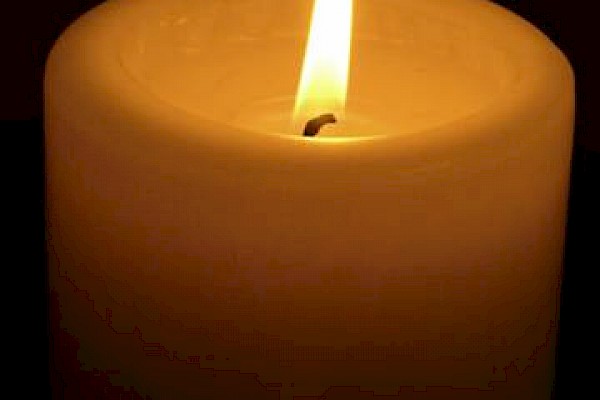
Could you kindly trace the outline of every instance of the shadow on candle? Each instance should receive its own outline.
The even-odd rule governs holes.
[[[224,367],[229,359],[219,360],[228,331],[237,329],[233,324],[223,321],[216,334],[207,330],[197,333],[198,338],[210,336],[217,353],[179,356],[175,349],[169,349],[160,343],[145,340],[144,333],[136,327],[132,332],[119,332],[113,326],[113,310],[108,308],[100,312],[85,290],[80,290],[67,276],[62,275],[56,282],[50,296],[51,338],[51,377],[54,398],[73,400],[89,398],[121,398],[153,400],[161,399],[226,398],[266,400],[286,398],[297,400],[355,400],[377,399],[394,400],[426,399],[436,400],[548,399],[552,388],[553,370],[547,368],[553,356],[555,325],[550,322],[545,339],[532,351],[524,367],[514,360],[506,364],[493,367],[494,379],[489,381],[489,389],[445,386],[398,386],[392,393],[386,394],[352,385],[328,384],[326,378],[308,385],[301,381],[307,377],[326,376],[335,381],[336,370],[347,371],[349,366],[359,375],[373,382],[394,380],[395,375],[399,381],[412,375],[411,380],[428,379],[428,370],[452,369],[454,377],[474,373],[473,362],[481,358],[481,354],[467,354],[462,365],[459,357],[442,357],[432,358],[430,353],[440,346],[455,344],[452,336],[440,337],[439,341],[417,341],[412,344],[394,344],[388,347],[376,346],[371,342],[364,342],[357,346],[347,347],[338,361],[325,359],[327,349],[317,346],[306,346],[295,349],[295,361],[286,361],[282,353],[275,355],[272,351],[286,347],[294,353],[293,346],[282,346],[278,337],[271,337],[255,331],[242,337],[246,343],[245,356],[262,358],[267,362],[275,361],[283,369],[293,366],[298,381],[285,384],[274,379],[266,380],[257,373]],[[84,329],[85,334],[81,336],[64,325],[63,313],[77,322],[77,330]],[[103,369],[85,362],[91,359],[102,360]],[[177,325],[177,320],[160,322],[170,326]],[[540,387],[547,387],[549,393],[540,393]],[[495,351],[503,351],[502,346],[498,346]],[[163,393],[154,396],[150,393]]]

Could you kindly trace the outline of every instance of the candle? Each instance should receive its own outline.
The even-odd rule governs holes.
[[[53,347],[64,350],[71,337],[82,370],[109,373],[110,382],[154,399],[214,398],[262,398],[329,395],[352,399],[360,390],[409,398],[417,392],[423,398],[500,398],[549,399],[552,385],[574,105],[572,72],[566,59],[548,39],[528,23],[490,2],[475,0],[437,1],[337,1],[346,18],[336,26],[351,40],[351,52],[336,48],[349,62],[346,98],[325,98],[323,105],[298,100],[313,6],[312,1],[113,1],[104,3],[79,19],[57,41],[48,59],[45,80],[45,107],[49,280],[53,301]],[[314,137],[302,136],[303,122],[321,108],[333,107],[339,121],[322,127]],[[67,393],[77,392],[64,364],[55,367]],[[311,21],[317,22],[318,0]]]

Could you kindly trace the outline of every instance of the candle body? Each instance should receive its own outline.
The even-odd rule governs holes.
[[[244,373],[258,373],[255,397],[318,395],[330,387],[359,386],[376,394],[394,394],[403,388],[450,387],[448,393],[426,393],[430,398],[464,398],[463,388],[476,398],[549,398],[552,381],[573,120],[573,81],[568,63],[556,48],[527,23],[484,1],[376,2],[355,9],[357,33],[350,74],[349,110],[353,95],[365,97],[355,108],[383,127],[354,141],[308,140],[264,126],[263,116],[246,112],[256,104],[290,94],[297,83],[302,50],[302,22],[311,10],[301,1],[277,8],[268,0],[227,4],[220,3],[111,1],[88,14],[63,34],[49,58],[45,83],[49,265],[50,285],[60,304],[60,328],[79,340],[78,358],[86,369],[120,370],[111,380],[157,399],[207,395],[224,396],[231,389],[199,376],[207,372],[240,371],[228,380],[233,387]],[[159,361],[144,352],[149,343],[160,348]]]

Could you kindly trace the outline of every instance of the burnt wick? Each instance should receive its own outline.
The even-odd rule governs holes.
[[[336,117],[331,113],[323,114],[313,119],[309,120],[306,124],[304,131],[303,136],[313,137],[317,135],[322,126],[328,123],[333,123],[337,122]]]

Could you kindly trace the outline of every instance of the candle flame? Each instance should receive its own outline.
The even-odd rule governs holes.
[[[352,0],[315,0],[309,34],[301,76],[296,96],[293,119],[297,121],[306,121],[325,113],[334,113],[338,118],[343,117],[346,100],[349,70],[353,5]]]

